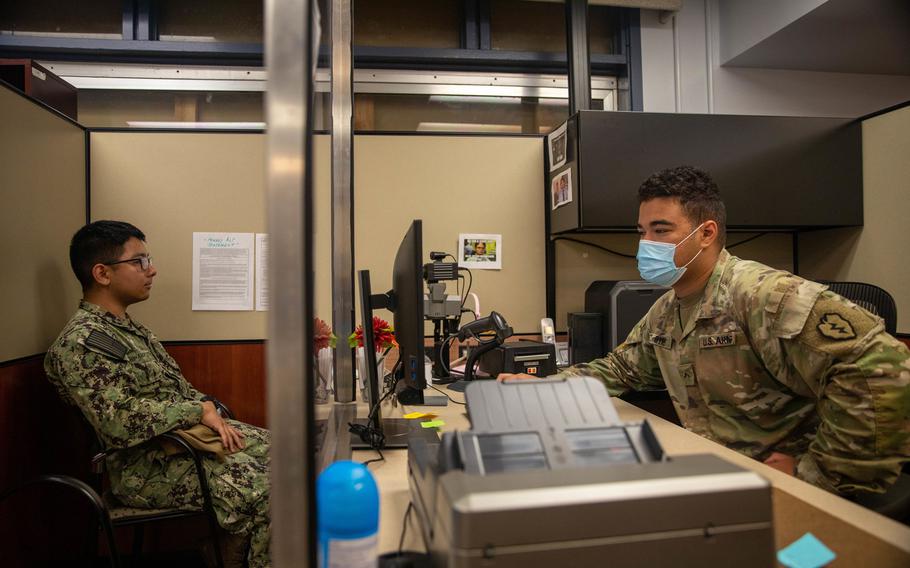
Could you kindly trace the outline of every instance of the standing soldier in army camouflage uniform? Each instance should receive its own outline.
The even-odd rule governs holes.
[[[631,390],[668,390],[682,424],[690,430],[832,492],[846,495],[864,492],[882,493],[895,481],[910,454],[910,352],[901,342],[884,332],[883,320],[818,284],[755,262],[738,259],[725,250],[725,209],[716,185],[705,172],[689,167],[678,167],[652,175],[639,189],[639,269],[643,279],[673,288],[658,300],[620,346],[606,357],[566,369],[560,376],[587,375],[602,379],[613,396]]]
[[[125,505],[146,508],[201,508],[202,500],[192,459],[184,455],[169,456],[153,438],[171,430],[189,428],[201,423],[216,432],[226,453],[223,462],[207,454],[203,460],[219,524],[247,548],[250,568],[269,566],[269,431],[236,421],[222,419],[210,398],[191,387],[155,336],[125,312],[129,305],[146,300],[156,273],[146,246],[144,233],[128,223],[101,220],[81,228],[74,236],[70,248],[71,265],[83,288],[83,299],[77,311],[48,352],[44,365],[48,376],[65,402],[77,406],[108,449],[116,450],[107,459],[112,491]]]

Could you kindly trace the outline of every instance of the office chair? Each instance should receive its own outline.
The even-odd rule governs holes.
[[[224,566],[221,550],[220,528],[213,508],[211,495],[200,454],[181,437],[171,432],[163,433],[157,438],[169,440],[183,449],[193,460],[198,479],[203,500],[202,510],[186,510],[174,508],[158,509],[150,509],[131,507],[120,502],[110,489],[104,490],[104,469],[106,457],[117,450],[106,449],[92,426],[88,423],[77,409],[72,408],[80,417],[87,431],[88,439],[92,441],[92,455],[91,460],[93,477],[91,485],[95,493],[99,495],[112,528],[132,526],[134,534],[132,555],[134,559],[141,554],[144,541],[144,528],[146,523],[203,515],[207,518],[213,546],[216,564],[220,568]],[[213,402],[225,418],[233,418],[233,415],[226,405],[215,399]]]
[[[96,516],[101,530],[105,537],[110,553],[109,561],[112,568],[120,568],[122,564],[113,535],[113,528],[107,508],[98,493],[84,482],[73,477],[65,475],[41,475],[24,482],[0,493],[0,502],[20,492],[38,485],[57,485],[73,491],[87,500]],[[91,538],[95,538],[94,532]]]
[[[885,290],[873,284],[853,282],[818,281],[828,286],[831,291],[840,295],[883,319],[885,323],[885,331],[890,334],[895,335],[897,323],[896,304],[892,296]]]

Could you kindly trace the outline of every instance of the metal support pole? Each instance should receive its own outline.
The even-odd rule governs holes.
[[[353,87],[352,34],[352,0],[332,0],[331,26],[332,31],[332,251],[333,327],[337,336],[342,338],[342,345],[335,350],[334,372],[335,400],[339,402],[350,402],[354,400],[354,351],[343,347],[344,341],[354,330],[354,235],[353,212]]]
[[[591,106],[591,81],[589,45],[587,19],[587,0],[566,0],[565,4],[566,8],[566,26],[569,85],[569,116],[580,110],[589,110]]]
[[[315,458],[313,450],[313,407],[311,403],[314,382],[313,313],[312,129],[311,103],[313,99],[313,54],[312,32],[314,3],[310,0],[267,0],[265,5],[268,82],[267,115],[267,221],[270,238],[269,257],[270,310],[268,316],[267,368],[268,424],[272,432],[271,457],[271,547],[272,567],[316,566]]]

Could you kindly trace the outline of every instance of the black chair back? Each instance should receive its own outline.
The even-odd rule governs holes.
[[[873,284],[854,282],[820,281],[820,283],[828,285],[830,290],[852,301],[867,310],[884,319],[886,332],[893,335],[896,333],[897,321],[896,304],[892,296],[885,290]]]

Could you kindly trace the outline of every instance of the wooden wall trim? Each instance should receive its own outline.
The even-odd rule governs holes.
[[[165,347],[178,364],[187,380],[201,392],[214,396],[226,404],[238,420],[257,426],[266,427],[267,421],[265,399],[265,343],[261,341],[235,341],[188,343],[165,343]]]

